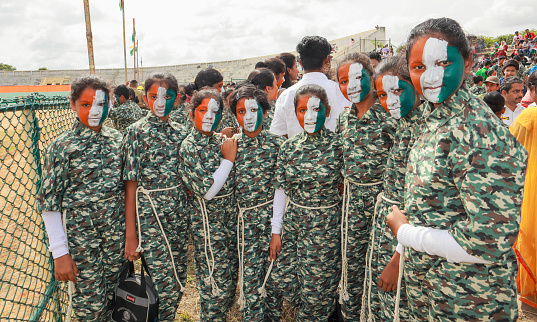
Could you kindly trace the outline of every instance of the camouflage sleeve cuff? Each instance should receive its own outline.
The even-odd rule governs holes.
[[[49,250],[52,254],[54,259],[62,256],[68,253],[67,238],[65,233],[63,229],[62,221],[62,217],[60,212],[46,211],[41,214],[43,219],[49,240]]]

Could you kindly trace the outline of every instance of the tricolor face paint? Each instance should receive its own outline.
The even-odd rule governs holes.
[[[261,126],[263,119],[263,109],[254,98],[243,98],[237,103],[236,112],[237,116],[237,120],[243,129],[248,132],[254,132]]]
[[[414,87],[406,81],[402,80],[397,76],[385,74],[376,79],[376,83],[375,84],[380,103],[386,111],[390,113],[392,117],[399,119],[406,116],[412,109],[416,101],[416,93]]]
[[[302,127],[307,133],[312,134],[317,132],[323,128],[327,115],[327,111],[325,106],[319,98],[313,95],[309,96],[304,95],[299,98],[297,108],[297,117],[299,122]]]
[[[416,89],[428,100],[433,103],[441,103],[451,96],[460,86],[462,82],[464,74],[464,59],[456,47],[448,45],[448,42],[442,39],[422,37],[413,45],[410,55],[409,64],[410,73],[412,81]]]
[[[371,79],[369,74],[363,67],[362,63],[352,63],[341,66],[338,72],[339,87],[341,91],[347,99],[353,103],[358,103],[364,100],[369,95],[371,88]]]
[[[108,115],[110,105],[110,101],[107,94],[103,91],[99,89],[98,90],[87,88],[82,92],[80,99],[74,103],[77,110],[80,121],[85,125],[89,127],[96,127],[102,125],[102,124]]]
[[[173,109],[177,94],[174,90],[163,87],[160,85],[165,85],[161,83],[152,85],[147,95],[148,95],[147,99],[151,110],[157,117],[164,117],[168,115]]]
[[[222,113],[219,103],[213,98],[205,98],[200,105],[196,108],[195,115],[195,124],[198,129],[204,132],[209,132],[214,131],[220,122],[221,117]]]

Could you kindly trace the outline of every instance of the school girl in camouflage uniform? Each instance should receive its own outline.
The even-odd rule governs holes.
[[[57,280],[75,282],[68,287],[72,293],[72,307],[75,317],[80,320],[109,321],[114,287],[118,279],[121,268],[124,261],[122,257],[123,214],[120,145],[122,136],[118,131],[102,125],[107,116],[111,102],[107,84],[101,79],[95,76],[85,76],[71,83],[71,107],[78,115],[71,129],[63,133],[48,146],[45,155],[43,181],[40,192],[40,204],[54,260],[55,276]]]
[[[267,112],[263,121],[268,127],[271,123],[274,116],[274,107],[278,92],[278,85],[277,80],[274,74],[270,69],[266,68],[259,68],[249,73],[248,79],[254,86],[261,90],[265,92],[268,101],[270,105],[270,108]]]
[[[109,116],[112,120],[114,124],[114,128],[122,133],[124,133],[127,127],[134,123],[143,117],[145,113],[141,109],[138,105],[129,99],[129,88],[124,85],[118,85],[114,90],[115,103],[116,103],[115,107],[111,110]]]
[[[330,111],[327,95],[324,89],[317,85],[311,84],[300,87],[295,95],[295,110],[299,122],[305,131],[284,142],[280,149],[276,166],[274,207],[272,223],[274,229],[270,246],[272,259],[279,253],[272,277],[275,282],[293,286],[288,296],[297,297],[298,311],[297,321],[326,321],[335,309],[336,291],[340,277],[340,206],[341,198],[338,187],[342,182],[341,172],[342,164],[341,144],[338,136],[324,127],[324,122]],[[285,210],[282,235],[276,233],[281,227]],[[281,303],[283,297],[276,295],[278,299]]]
[[[375,208],[375,220],[372,224],[372,234],[367,256],[367,264],[365,277],[367,280],[365,305],[362,309],[363,316],[373,316],[376,321],[393,321],[394,304],[396,303],[396,291],[397,285],[400,253],[396,252],[397,241],[392,235],[385,218],[391,211],[393,204],[402,206],[404,194],[403,188],[406,171],[406,161],[414,132],[422,112],[422,106],[418,95],[411,82],[406,61],[402,56],[393,56],[381,61],[376,69],[374,80],[377,95],[382,106],[397,122],[393,145],[389,153],[383,183],[383,191],[379,194]],[[405,290],[401,289],[400,316],[402,321],[408,321],[408,312],[406,301]]]
[[[197,284],[200,295],[201,315],[200,320],[205,321],[224,321],[228,310],[233,303],[236,286],[237,270],[238,266],[237,257],[236,238],[237,210],[234,194],[234,171],[233,166],[236,154],[237,144],[235,138],[223,139],[213,132],[221,119],[223,103],[221,96],[215,90],[202,90],[194,95],[191,102],[191,115],[194,122],[194,127],[181,146],[180,153],[182,160],[181,164],[183,181],[196,198],[197,211],[191,214],[191,234],[194,245],[195,255]]]
[[[138,258],[138,252],[143,251],[146,260],[159,296],[159,321],[173,321],[184,290],[182,286],[186,283],[188,234],[188,215],[184,210],[186,191],[181,179],[179,166],[180,162],[179,148],[187,133],[177,123],[168,121],[168,115],[178,100],[176,79],[170,73],[154,73],[146,79],[144,100],[152,112],[128,128],[123,141],[122,150],[124,161],[123,176],[126,186],[125,206],[126,236],[125,255],[130,261]],[[137,235],[136,222],[141,236]]]
[[[377,196],[382,189],[382,181],[389,151],[392,146],[395,129],[395,121],[380,105],[376,105],[372,85],[373,68],[368,57],[358,53],[353,53],[348,55],[339,63],[337,72],[340,89],[346,98],[351,101],[352,105],[340,114],[336,124],[335,132],[341,135],[344,163],[342,169],[344,180],[344,191],[342,227],[342,276],[339,299],[348,321],[357,321],[360,316],[366,259],[366,255]]]
[[[428,100],[419,133],[409,153],[405,183],[404,214],[395,206],[387,218],[390,228],[404,249],[404,269],[411,320],[454,321],[514,321],[518,318],[516,285],[515,281],[517,270],[516,258],[512,247],[517,235],[527,156],[523,148],[484,103],[462,86],[463,75],[470,72],[472,63],[471,49],[464,32],[457,22],[448,18],[428,19],[414,28],[409,35],[407,46],[408,65],[414,87]]]

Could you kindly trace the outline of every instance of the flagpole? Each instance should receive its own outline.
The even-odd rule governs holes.
[[[137,79],[140,80],[139,75],[140,77],[140,73],[139,54],[138,39],[136,43],[136,47],[135,54],[136,52],[137,69]]]
[[[89,65],[89,70],[90,74],[95,74],[94,54],[93,49],[92,37],[91,24],[90,11],[89,4],[89,0],[84,0],[85,21],[86,25],[86,34],[88,51]]]
[[[133,41],[134,45],[133,50],[133,56],[134,60],[133,65],[133,79],[136,79],[136,44],[135,39],[136,41],[135,23],[135,18],[133,18]]]
[[[127,67],[126,46],[126,40],[125,21],[125,15],[124,4],[124,0],[120,0],[121,7],[123,19],[123,29],[124,53],[124,65],[125,83],[127,83],[128,82]]]
[[[141,70],[141,74],[142,78],[139,80],[143,80],[143,63],[142,56],[140,59]]]

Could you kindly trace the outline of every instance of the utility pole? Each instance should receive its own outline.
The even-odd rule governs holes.
[[[88,49],[89,67],[90,74],[95,74],[94,54],[93,49],[92,35],[91,26],[90,10],[89,5],[89,0],[84,0],[85,21],[86,25],[86,29],[87,45]]]

